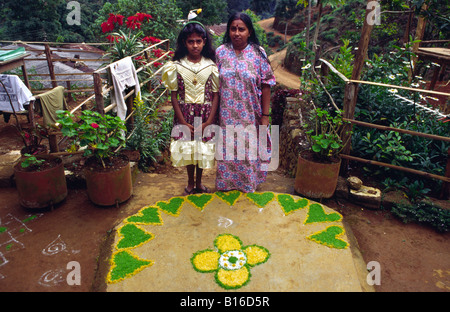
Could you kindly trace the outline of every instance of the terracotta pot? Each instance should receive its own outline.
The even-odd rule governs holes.
[[[310,151],[304,151],[299,154],[295,182],[295,191],[300,194],[309,198],[328,198],[332,197],[336,189],[340,169],[341,159],[337,162],[331,163],[321,163],[305,159],[303,156]]]
[[[49,155],[36,155],[37,158],[55,159],[55,161],[59,163],[54,167],[40,171],[33,171],[29,172],[21,170],[19,167],[21,162],[20,162],[14,166],[14,174],[16,186],[19,196],[20,205],[26,208],[42,208],[50,206],[53,208],[53,205],[59,203],[65,199],[68,193],[63,163],[61,159],[57,157]]]
[[[85,175],[88,197],[94,204],[102,206],[108,206],[117,205],[124,202],[130,198],[132,194],[132,184],[131,169],[129,161],[127,160],[126,165],[121,166],[117,166],[106,171],[104,170],[97,170],[88,166],[85,168]]]

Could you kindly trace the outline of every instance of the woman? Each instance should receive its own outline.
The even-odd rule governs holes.
[[[233,190],[239,190],[245,192],[254,192],[259,184],[265,181],[267,174],[262,165],[261,153],[259,151],[259,143],[262,143],[260,136],[260,125],[269,126],[270,101],[271,91],[270,87],[275,84],[275,78],[265,51],[260,45],[250,18],[246,13],[236,13],[229,19],[223,43],[216,51],[216,61],[219,69],[220,87],[219,91],[220,95],[219,116],[223,139],[222,153],[217,159],[216,189],[220,191]],[[256,130],[256,137],[251,130]],[[249,133],[246,138],[244,133]],[[233,129],[236,135],[232,134]]]

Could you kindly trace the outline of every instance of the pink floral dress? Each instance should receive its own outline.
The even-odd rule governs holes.
[[[263,48],[259,47],[260,51],[250,44],[242,51],[237,56],[230,43],[220,46],[216,51],[216,57],[219,70],[220,87],[219,122],[222,129],[223,143],[222,147],[216,145],[216,149],[221,148],[222,155],[217,157],[216,189],[220,191],[237,190],[245,192],[255,192],[257,186],[266,180],[267,173],[261,165],[266,159],[262,160],[259,153],[255,153],[255,145],[259,151],[259,138],[251,135],[242,138],[243,129],[251,130],[255,128],[258,135],[262,112],[261,101],[261,84],[267,84],[272,86],[276,83],[274,75]],[[229,131],[227,140],[227,131],[234,130],[236,134],[232,139]],[[267,151],[270,152],[270,137],[267,146]]]

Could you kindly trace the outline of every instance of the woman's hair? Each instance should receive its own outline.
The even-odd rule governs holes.
[[[177,39],[176,45],[176,49],[173,56],[172,61],[178,61],[189,53],[185,45],[185,42],[190,35],[195,33],[201,36],[205,41],[205,45],[202,50],[201,54],[206,58],[210,58],[214,63],[216,59],[215,56],[215,49],[213,48],[211,39],[209,34],[205,27],[199,22],[193,21],[187,23],[180,32],[180,33]]]
[[[230,29],[231,23],[235,20],[239,20],[243,21],[246,26],[249,30],[250,36],[248,39],[248,43],[254,44],[258,46],[260,45],[260,43],[256,35],[252,20],[251,19],[247,14],[240,12],[236,12],[228,20],[226,32],[224,36],[223,41],[224,44],[231,43],[230,33]]]
[[[258,54],[270,64],[270,62],[266,55],[261,51],[261,46],[251,19],[246,13],[240,12],[236,12],[228,20],[226,32],[223,39],[223,44],[231,45],[230,29],[231,25],[234,20],[239,20],[243,21],[249,31],[250,35],[248,39],[248,43],[256,50]]]

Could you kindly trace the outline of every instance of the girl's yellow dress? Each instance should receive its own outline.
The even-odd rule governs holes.
[[[201,61],[197,63],[192,63],[185,57],[178,61],[170,61],[165,64],[162,70],[162,80],[169,91],[178,91],[178,103],[186,122],[194,126],[194,121],[197,116],[202,123],[206,122],[210,115],[211,110],[212,92],[219,92],[219,74],[218,69],[214,62],[208,58],[202,57]],[[189,132],[182,134],[183,129],[175,115],[170,149],[171,153],[171,159],[173,166],[178,167],[189,165],[197,165],[203,169],[208,169],[213,168],[215,161],[215,145],[211,137],[201,134],[201,138],[194,139]]]

